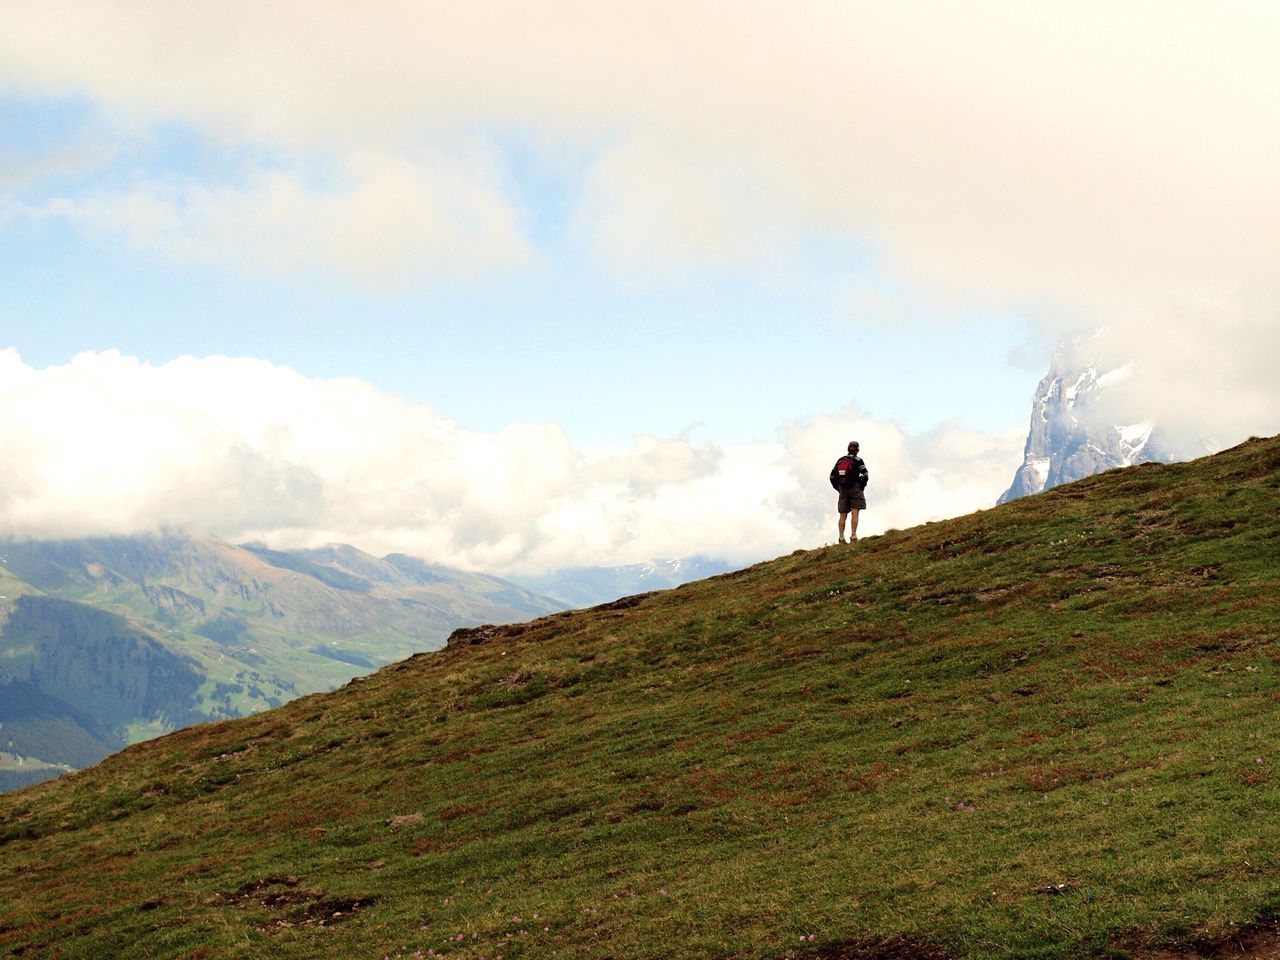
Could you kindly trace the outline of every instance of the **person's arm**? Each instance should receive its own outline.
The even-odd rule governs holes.
[[[869,479],[869,474],[864,462],[859,459],[859,472],[858,477],[860,486],[864,488],[867,484]]]

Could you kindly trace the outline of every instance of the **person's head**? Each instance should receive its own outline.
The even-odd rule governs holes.
[[[858,454],[860,447],[859,443],[856,441],[849,442],[847,447],[848,453],[855,455]]]

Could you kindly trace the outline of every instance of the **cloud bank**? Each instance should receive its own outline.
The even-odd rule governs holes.
[[[0,46],[0,89],[27,95],[86,97],[125,131],[176,119],[217,142],[252,145],[348,170],[362,158],[440,155],[520,137],[551,153],[587,158],[576,191],[584,235],[611,264],[625,259],[757,263],[759,242],[818,229],[874,244],[886,268],[952,296],[1119,313],[1152,297],[1234,296],[1272,278],[1280,234],[1280,199],[1273,171],[1280,167],[1280,11],[1268,2],[1051,2],[1032,5],[839,2],[742,6],[703,0],[634,5],[367,3],[358,8],[339,2],[99,3],[88,0],[48,0],[39,4],[6,3]],[[439,197],[465,194],[462,223],[506,234],[522,199],[511,185],[446,164],[411,172],[384,165],[356,175],[365,190],[406,190],[440,224]],[[305,225],[328,193],[312,190],[280,211]],[[250,172],[248,207],[264,203],[263,171]],[[95,202],[122,217],[134,190]],[[396,235],[404,225],[385,210],[368,224]],[[416,263],[452,255],[447,244],[430,242]],[[212,228],[198,242],[234,243]],[[388,269],[404,268],[388,243]]]
[[[1105,387],[1085,409],[1074,411],[1087,425],[1103,433],[1117,426],[1148,422],[1156,424],[1159,453],[1184,460],[1221,450],[1250,436],[1269,436],[1280,430],[1280,394],[1273,372],[1280,355],[1280,331],[1275,307],[1270,302],[1237,300],[1228,306],[1210,302],[1172,312],[1137,315],[1126,324],[1110,325],[1066,337],[1059,348],[1066,372],[1091,367],[1105,377]]]
[[[392,290],[414,276],[452,277],[521,264],[531,256],[512,208],[495,196],[482,159],[431,158],[414,162],[399,157],[364,155],[347,158],[341,168],[322,177],[295,170],[252,170],[238,182],[215,186],[188,180],[147,181],[122,192],[97,192],[50,200],[36,215],[63,218],[93,233],[123,236],[130,246],[175,260],[214,264],[242,271],[303,279],[333,271],[344,272],[371,289]]]
[[[346,541],[376,553],[402,551],[442,563],[500,573],[705,554],[746,562],[834,540],[834,499],[826,475],[848,438],[859,438],[873,475],[863,531],[871,533],[990,506],[1016,465],[1018,436],[993,438],[945,428],[918,437],[850,411],[780,425],[776,444],[736,448],[694,443],[687,438],[636,437],[626,450],[575,449],[555,423],[514,423],[498,433],[478,433],[356,380],[315,380],[256,359],[186,357],[155,367],[115,352],[81,354],[66,365],[35,369],[9,349],[0,352],[0,445],[6,464],[0,475],[0,535],[54,537],[132,533],[171,525],[212,532],[235,542],[258,538],[281,548]]]

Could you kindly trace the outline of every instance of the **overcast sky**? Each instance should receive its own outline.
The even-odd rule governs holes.
[[[83,2],[0,0],[0,533],[69,536],[173,524],[287,546],[339,540],[497,572],[703,553],[748,561],[833,539],[829,462],[856,435],[872,471],[866,532],[988,507],[1008,484],[1020,458],[1032,391],[1064,329],[1105,326],[1113,362],[1134,364],[1120,414],[1217,447],[1279,428],[1280,5],[1260,3],[681,3]]]

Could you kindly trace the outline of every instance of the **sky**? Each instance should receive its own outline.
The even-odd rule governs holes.
[[[825,475],[848,439],[859,439],[872,476],[862,530],[871,533],[991,507],[1020,464],[1032,394],[1064,332],[1101,328],[1107,363],[1134,365],[1115,417],[1156,421],[1191,454],[1280,429],[1277,254],[1280,232],[1280,9],[1268,2],[876,3],[578,3],[96,2],[0,0],[0,534],[74,537],[175,526],[284,547],[340,542],[501,573],[703,554],[744,562],[834,540],[834,502]]]

